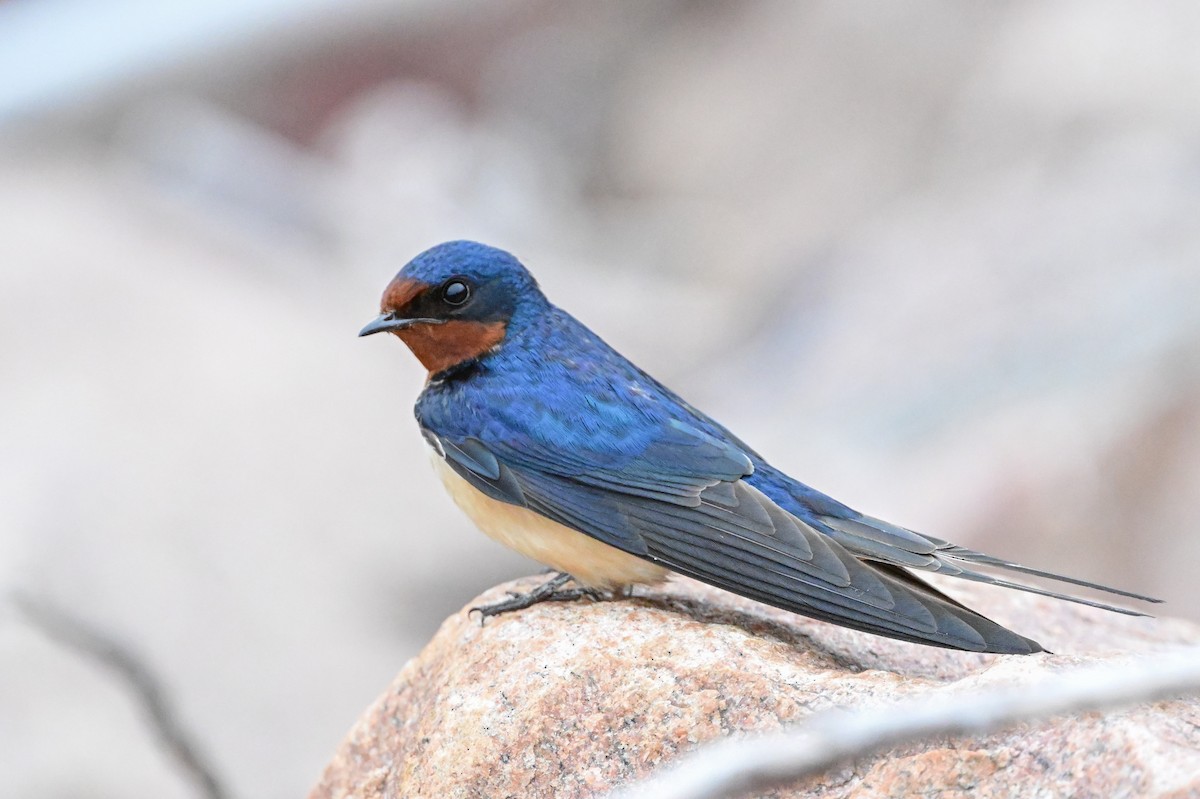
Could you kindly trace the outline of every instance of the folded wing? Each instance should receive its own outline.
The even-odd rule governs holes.
[[[925,545],[897,546],[893,557],[856,552],[843,541],[872,540],[863,532],[833,534],[786,511],[744,479],[754,471],[750,459],[737,447],[677,421],[641,445],[618,450],[587,448],[561,452],[510,436],[497,436],[486,441],[472,437],[451,437],[426,429],[424,434],[458,474],[492,498],[526,507],[594,538],[697,579],[768,604],[863,631],[931,645],[974,651],[1025,653],[1041,651],[1040,645],[991,621],[932,588],[899,566],[929,568]],[[961,553],[949,550],[943,554],[951,561]]]

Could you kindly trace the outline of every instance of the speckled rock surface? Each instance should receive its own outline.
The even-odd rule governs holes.
[[[702,742],[724,735],[777,728],[825,708],[881,705],[914,694],[970,693],[994,684],[1032,682],[1057,671],[1106,660],[1148,656],[1157,649],[1200,640],[1200,628],[1182,621],[1131,619],[994,589],[950,584],[955,595],[1055,650],[1055,655],[1008,657],[951,652],[886,640],[794,616],[678,578],[657,590],[642,589],[638,599],[600,603],[545,604],[481,624],[464,612],[451,617],[352,729],[311,794],[311,799],[590,798],[644,774]],[[1193,698],[1051,720],[976,739],[949,739],[908,745],[772,794],[781,797],[1200,797],[1200,699]],[[478,601],[493,601],[509,589],[533,585],[524,581],[492,589]]]

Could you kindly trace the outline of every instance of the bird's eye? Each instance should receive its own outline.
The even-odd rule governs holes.
[[[443,301],[452,306],[459,306],[466,302],[469,298],[471,293],[469,285],[461,280],[455,279],[447,282],[442,288],[441,292]]]

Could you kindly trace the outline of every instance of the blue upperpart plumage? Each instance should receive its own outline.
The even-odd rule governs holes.
[[[624,357],[567,312],[549,303],[533,277],[515,257],[503,250],[468,241],[455,241],[435,246],[414,258],[399,274],[435,285],[454,276],[467,276],[479,281],[501,281],[512,293],[513,309],[503,344],[475,365],[471,380],[440,381],[423,392],[415,408],[419,423],[428,428],[468,436],[481,421],[489,434],[525,437],[542,447],[585,448],[591,456],[605,462],[629,463],[651,442],[681,424],[718,442],[732,462],[721,474],[726,480],[742,477],[795,514],[807,511],[800,503],[806,497],[844,506],[779,472],[725,428],[698,411]],[[675,467],[686,465],[676,453]]]
[[[570,314],[550,304],[522,264],[506,251],[458,240],[431,248],[403,268],[384,294],[383,314],[362,333],[395,332],[430,367],[431,377],[414,408],[419,425],[450,471],[483,497],[467,502],[475,512],[502,513],[505,506],[530,511],[529,526],[554,522],[554,554],[535,542],[520,549],[563,570],[581,562],[560,554],[578,533],[637,559],[607,559],[588,574],[606,588],[655,578],[629,565],[648,561],[767,603],[860,630],[932,645],[980,651],[1030,653],[1041,647],[966,608],[905,570],[915,568],[1016,588],[1137,615],[1143,614],[993,577],[971,567],[981,565],[1038,575],[1140,599],[1149,598],[1019,566],[866,516],[779,471],[729,431],[631,363]],[[500,538],[511,544],[519,538],[506,531]]]

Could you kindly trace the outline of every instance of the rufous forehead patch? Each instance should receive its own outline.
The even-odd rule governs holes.
[[[403,309],[418,296],[428,289],[429,285],[416,279],[397,276],[387,285],[381,299],[381,312],[388,313]]]

